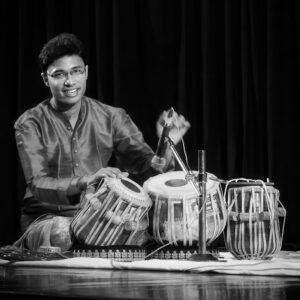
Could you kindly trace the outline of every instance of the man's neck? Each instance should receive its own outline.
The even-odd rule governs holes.
[[[51,98],[50,103],[50,104],[55,110],[60,112],[68,119],[72,126],[72,128],[74,128],[76,124],[81,106],[81,101],[78,102],[73,105],[67,105],[60,103],[59,103],[53,98]]]

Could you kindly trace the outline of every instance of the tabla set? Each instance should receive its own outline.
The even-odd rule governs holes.
[[[191,249],[197,245],[199,234],[199,225],[198,221],[199,211],[197,194],[186,178],[184,171],[173,171],[151,177],[141,186],[128,178],[105,178],[100,186],[91,194],[85,196],[80,209],[71,223],[71,228],[75,237],[81,244],[93,247],[114,247],[121,246],[134,248],[144,244],[149,237],[160,247],[171,246],[178,249],[177,253]],[[279,199],[279,192],[272,183],[255,180],[238,179],[226,181],[224,192],[219,179],[213,174],[207,172],[205,210],[206,208],[206,240],[208,246],[223,233],[226,248],[238,259],[270,259],[281,250],[286,211]],[[196,177],[198,172],[194,172]]]

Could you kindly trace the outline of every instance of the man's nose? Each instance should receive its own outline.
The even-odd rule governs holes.
[[[73,85],[74,83],[73,77],[72,77],[71,73],[67,73],[65,76],[66,78],[64,84],[67,85]]]

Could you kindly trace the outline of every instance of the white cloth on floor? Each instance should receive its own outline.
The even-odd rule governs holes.
[[[215,261],[200,261],[202,262],[183,260],[174,260],[176,259],[165,260],[153,259],[129,262],[122,262],[110,259],[84,257],[66,258],[68,259],[45,261],[25,261],[11,262],[0,259],[0,266],[9,263],[10,266],[47,267],[76,268],[107,269],[114,269],[156,271],[168,271],[185,272],[204,273],[211,272],[215,273],[252,275],[275,276],[300,276],[300,252],[294,252],[282,251],[270,260],[239,260],[235,258],[228,252],[221,252],[220,256],[223,260]]]

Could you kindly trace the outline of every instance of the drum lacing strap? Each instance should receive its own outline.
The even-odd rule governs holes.
[[[146,259],[162,249],[174,243],[174,240],[171,240],[171,241],[165,244],[154,250],[150,253],[147,255],[146,255],[144,259]],[[157,226],[158,239],[162,242],[161,243],[163,242],[160,236],[159,231],[159,224],[154,223],[154,232]],[[188,223],[187,228],[190,228],[195,220],[198,220],[198,218],[193,218],[189,224]],[[205,202],[200,209],[200,212],[198,209],[197,215],[199,215],[199,214],[203,208],[206,201]],[[158,194],[156,197],[155,205],[158,205]],[[158,212],[157,206],[155,210],[155,212]],[[157,218],[153,218],[159,220],[158,216]],[[175,243],[177,241],[176,239]],[[183,231],[185,230],[184,228]]]
[[[224,201],[227,205],[226,199],[226,195],[227,189],[229,184],[233,182],[237,182],[241,181],[257,183],[261,183],[266,193],[266,195],[269,201],[270,201],[269,195],[267,191],[267,188],[265,182],[259,179],[250,179],[242,178],[238,178],[236,179],[232,179],[227,181],[224,192]],[[283,205],[280,200],[279,198],[278,201],[285,211],[285,209]]]
[[[96,190],[96,194],[95,192],[89,200],[88,198],[87,201],[88,203],[91,198],[93,198],[97,197],[100,193],[100,192],[102,193],[101,189],[100,188],[100,187],[103,183],[104,182],[104,178],[102,178],[98,183],[98,185],[97,182],[93,183],[90,185],[88,186],[96,186],[97,184]],[[77,215],[82,211],[83,208],[84,210],[84,206],[79,205],[78,204],[77,209],[74,215],[74,220],[75,220]],[[84,196],[82,197],[86,197],[86,190],[85,190],[82,195]],[[86,209],[88,208],[87,206]]]
[[[131,233],[126,243],[126,244],[130,245],[130,244],[132,240],[135,236],[139,229],[140,224],[140,220],[141,220],[138,216],[137,220],[136,227]],[[141,210],[142,210],[140,206],[136,211],[133,217],[133,219],[136,219],[136,215],[137,216],[139,215]]]
[[[224,201],[227,206],[228,203],[226,201],[226,196],[228,185],[233,182],[244,181],[249,182],[250,180],[251,179],[240,178],[236,178],[238,179],[234,179],[228,180],[225,186],[223,197],[224,197]],[[230,207],[230,211],[231,209],[233,205]]]
[[[104,181],[104,176],[98,183],[98,184],[96,188],[96,193],[92,196],[96,197],[101,193],[103,192],[100,187],[102,186]],[[95,183],[91,185],[96,185],[97,183]]]
[[[114,230],[109,233],[104,239],[103,243],[107,245],[111,244],[115,244],[116,240],[117,240],[121,233],[121,230],[119,230],[123,227],[124,223],[124,217],[122,217],[121,222],[117,224],[114,224]],[[118,213],[122,204],[122,198],[121,196],[117,196],[119,197],[115,201],[119,203],[114,207],[114,212],[103,231],[104,233],[109,227],[114,217],[119,216]],[[126,207],[125,209],[120,216],[120,217],[124,214],[126,215],[129,209],[129,207]],[[96,241],[99,243],[100,241],[101,240]]]
[[[192,230],[191,226],[193,222],[192,220],[191,224],[187,224],[187,227],[186,225],[187,221],[188,221],[190,216],[193,217],[193,215],[187,202],[186,195],[183,195],[182,201],[183,213],[183,228],[184,246],[186,245],[187,239],[185,232],[188,231],[188,240],[190,245],[192,245]]]
[[[212,241],[216,239],[219,234],[219,232],[218,230],[220,227],[221,222],[219,214],[216,213],[218,207],[216,203],[214,202],[213,197],[211,194],[211,199],[212,213],[211,217],[213,218],[214,224],[213,231],[211,235],[211,238],[207,240],[207,245],[210,245]]]
[[[74,222],[74,227],[73,229],[77,236],[79,236],[83,230],[85,230],[88,225],[94,218],[96,215],[98,220],[101,218],[104,213],[106,208],[109,204],[109,202],[113,196],[113,193],[110,191],[101,205],[100,215],[98,211],[94,211],[89,217],[83,225],[80,221],[80,218],[84,216],[88,211],[91,206],[92,205],[88,202],[86,206],[79,212],[77,217],[76,218],[76,222]],[[88,235],[86,237],[86,241],[89,241],[90,239],[94,239],[95,235],[98,235],[98,230],[101,230],[98,228],[97,230],[97,223],[95,223],[89,231]],[[79,222],[76,224],[77,220]],[[92,196],[95,197],[95,194]]]
[[[277,200],[283,209],[284,211],[284,215],[283,222],[281,235],[280,244],[279,246],[281,247],[283,237],[284,233],[285,223],[285,218],[286,210],[283,205],[279,198],[279,196]],[[267,188],[264,182],[262,180],[261,182],[262,184],[266,194],[267,200],[268,198],[268,203],[272,203],[269,195],[267,191]],[[274,209],[273,220],[271,221],[274,221],[275,217],[275,213],[276,213]],[[276,200],[276,199],[274,199],[274,205]],[[274,231],[273,225],[272,228]],[[273,232],[273,234],[277,234],[275,233]]]
[[[176,221],[174,215],[174,205],[173,207],[171,200],[170,202],[170,197],[168,197],[168,202],[167,219],[169,220],[173,220],[175,221],[170,223],[172,224],[168,224],[172,227],[170,228],[169,226],[167,229],[167,234],[168,240],[172,240],[177,247],[176,236],[175,238],[176,225]]]
[[[168,243],[163,245],[160,247],[152,251],[152,252],[145,256],[144,260],[145,258],[145,260],[149,257],[153,255],[160,250],[166,247],[167,246],[171,245],[173,242],[174,241],[172,241]]]
[[[94,243],[98,244],[106,231],[109,227],[111,223],[114,216],[116,216],[117,212],[119,208],[122,204],[122,202],[118,200],[122,199],[120,195],[115,201],[110,208],[111,211],[113,211],[113,214],[112,214],[110,219],[104,227],[105,228],[101,228],[101,233],[98,235],[98,231],[100,230],[100,226],[96,228],[96,224],[95,223],[93,227],[98,236],[98,237],[96,237],[96,242]],[[98,217],[99,220],[105,212],[106,214],[106,210],[110,202],[114,197],[114,192],[111,190],[103,203],[104,204],[105,202],[105,206],[103,206],[103,210],[101,214]],[[109,235],[107,236],[106,236],[103,242],[105,243],[110,237]],[[119,228],[121,224],[120,224],[116,226]]]
[[[153,222],[153,226],[154,236],[156,236],[156,240],[158,239],[161,244],[163,244],[163,241],[160,234],[159,223],[159,213],[158,206],[160,202],[159,201],[159,196],[157,193],[154,203],[155,206],[154,211]]]
[[[268,247],[264,247],[264,251],[261,255],[263,256],[270,252],[272,243],[270,243],[270,240],[274,239],[274,228],[275,214],[276,214],[274,205],[275,203],[272,204],[267,188],[265,184],[262,180],[258,180],[255,182],[261,183],[267,199],[267,204],[270,215],[270,230]],[[254,254],[252,250],[253,250],[251,246],[252,244],[252,232],[251,228],[252,224],[250,221],[250,242],[251,256],[255,255]],[[266,238],[264,228],[265,223],[262,223],[262,229],[263,233],[264,243],[266,243]],[[252,190],[252,195],[253,201],[249,203],[251,203],[255,201],[254,190],[253,188]],[[254,246],[256,250],[258,248],[257,241],[255,238],[255,244]],[[250,208],[250,215],[252,214],[252,210]],[[257,250],[257,255],[259,258],[259,253]],[[263,196],[262,194],[262,198],[263,200]],[[260,193],[263,194],[263,192]]]

